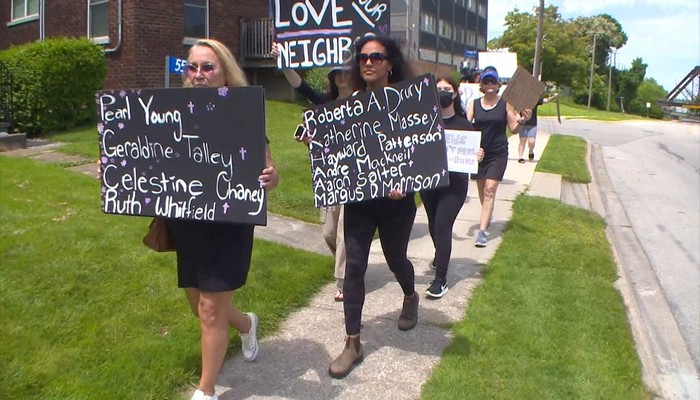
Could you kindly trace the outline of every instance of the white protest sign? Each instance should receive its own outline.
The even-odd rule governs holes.
[[[478,166],[477,153],[480,147],[481,135],[481,131],[451,130],[446,128],[445,133],[447,155],[448,171],[453,172],[476,174],[478,171]]]

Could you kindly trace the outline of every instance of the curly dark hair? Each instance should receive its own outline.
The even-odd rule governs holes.
[[[446,76],[441,76],[436,79],[436,84],[440,82],[445,82],[452,86],[454,92],[456,96],[453,100],[454,110],[457,115],[464,116],[466,115],[465,111],[462,106],[458,89],[459,87],[457,83],[451,78]]]
[[[415,77],[415,74],[402,53],[400,44],[394,39],[388,36],[382,36],[368,35],[362,37],[355,42],[355,49],[354,54],[359,54],[364,46],[368,43],[374,41],[378,42],[385,48],[387,57],[392,66],[392,72],[388,79],[389,83],[394,83]],[[355,62],[352,68],[352,78],[355,83],[354,87],[362,91],[366,90],[366,83],[362,77],[360,71],[359,63]]]

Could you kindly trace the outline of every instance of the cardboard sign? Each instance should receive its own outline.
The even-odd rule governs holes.
[[[267,196],[257,179],[265,165],[265,139],[263,89],[259,87],[216,88],[200,88],[101,91],[96,94],[102,190],[102,209],[105,213],[216,221],[223,221],[265,225]]]
[[[481,131],[452,130],[447,129],[445,132],[447,155],[448,169],[451,172],[467,173],[474,174],[478,173],[478,166],[477,153],[480,147],[481,135]]]
[[[315,207],[358,202],[387,196],[392,188],[407,193],[449,185],[443,123],[438,105],[436,87],[431,74],[368,92],[363,93],[303,112],[304,124],[313,140],[309,143]]]
[[[524,68],[518,67],[508,83],[506,88],[503,93],[502,97],[505,101],[513,106],[517,111],[521,111],[525,109],[533,109],[544,92],[546,87],[545,83],[539,81],[535,78]]]
[[[275,26],[275,40],[279,45],[278,68],[284,69],[305,68],[341,65],[349,60],[353,51],[352,47],[356,38],[370,32],[376,35],[389,35],[390,14],[389,9],[390,0],[274,0],[273,7]]]

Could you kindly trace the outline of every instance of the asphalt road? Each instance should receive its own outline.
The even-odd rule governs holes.
[[[547,132],[579,136],[602,147],[606,170],[633,230],[654,271],[696,367],[700,370],[700,124],[654,121],[649,120],[629,122],[603,122],[580,120],[563,120],[561,125],[554,119],[541,119],[540,128]]]

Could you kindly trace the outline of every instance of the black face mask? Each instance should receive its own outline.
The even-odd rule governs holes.
[[[452,92],[444,91],[439,91],[438,94],[440,104],[442,108],[446,108],[452,104],[453,102],[453,94]]]

